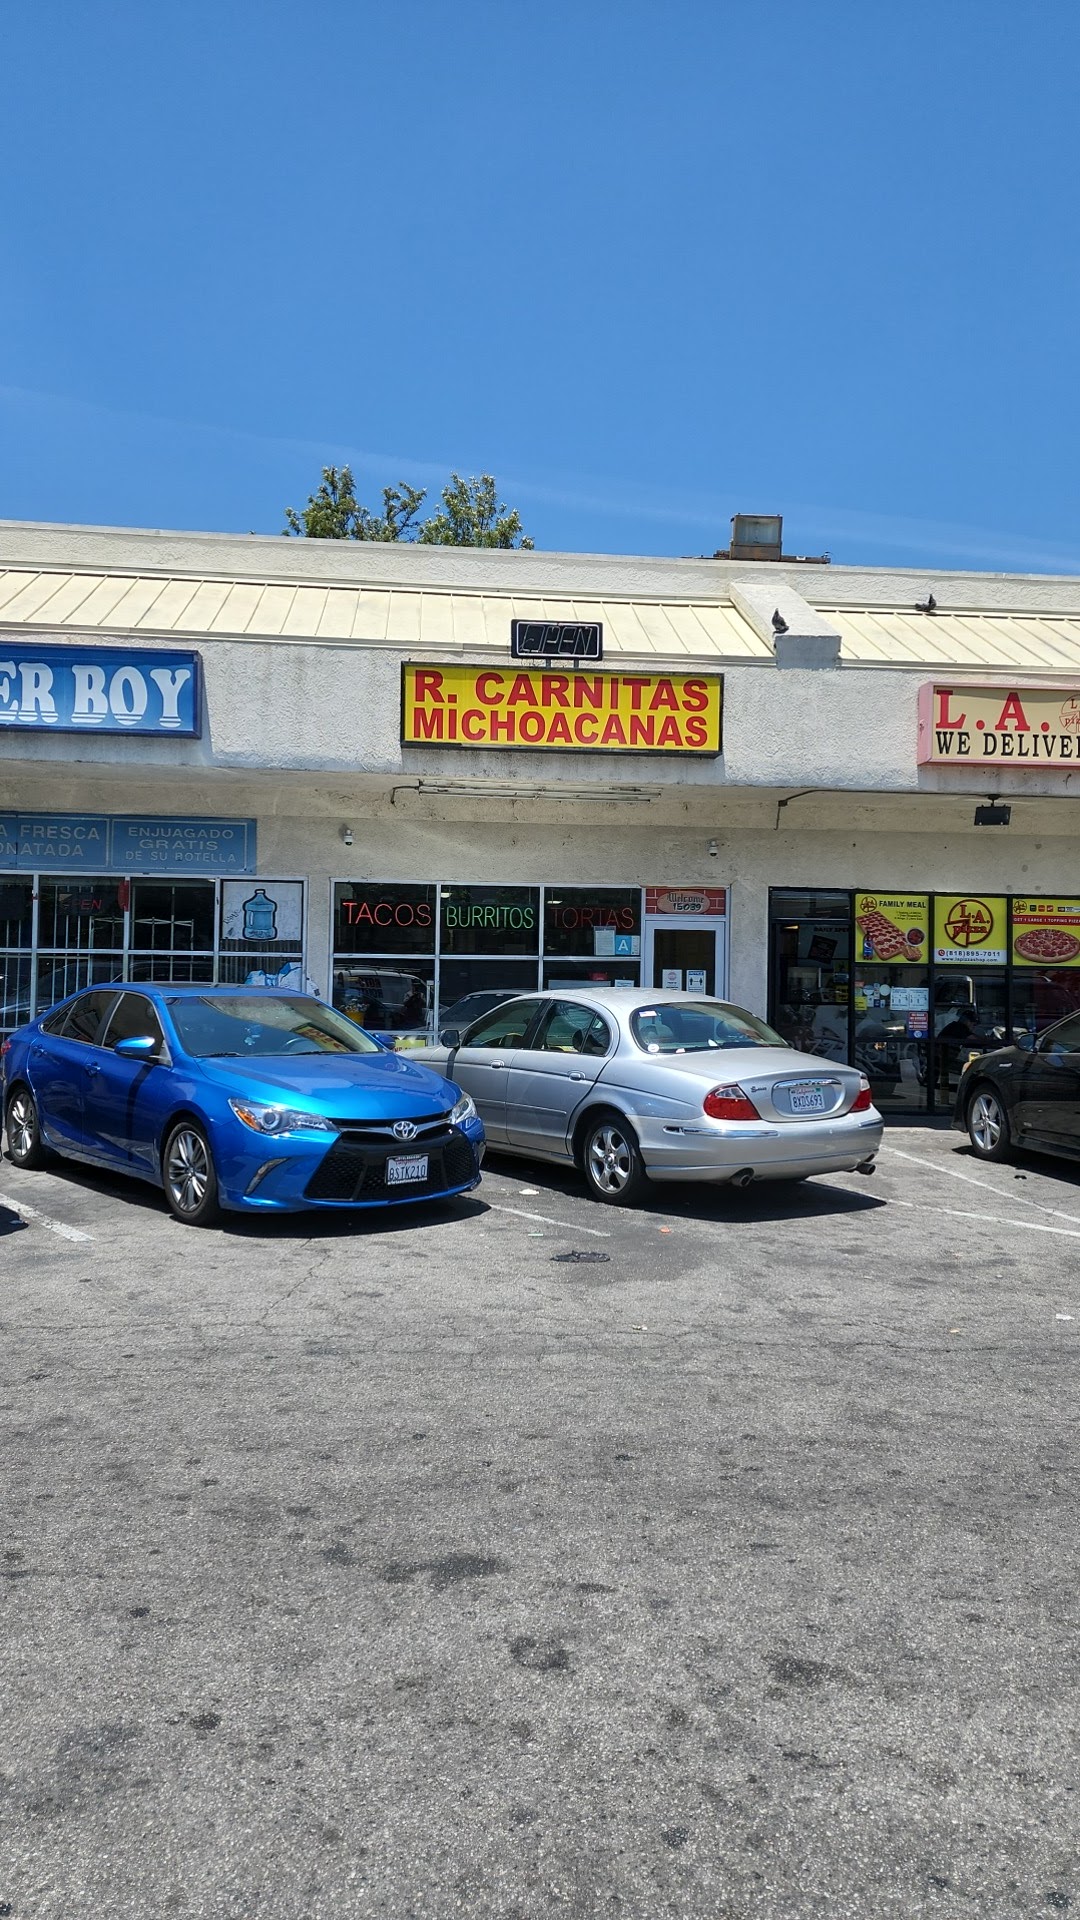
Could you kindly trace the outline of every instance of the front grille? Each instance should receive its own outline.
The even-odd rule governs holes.
[[[408,1142],[394,1141],[391,1134],[390,1143],[341,1138],[327,1152],[305,1188],[305,1197],[314,1200],[352,1202],[421,1198],[469,1183],[477,1173],[477,1160],[470,1142],[460,1132],[448,1130],[444,1124],[436,1135]],[[429,1155],[428,1178],[423,1182],[388,1186],[385,1175],[385,1163],[391,1152],[412,1152],[418,1145]]]
[[[398,1141],[393,1131],[395,1120],[370,1121],[333,1117],[329,1123],[343,1135],[351,1136],[357,1140],[393,1143],[407,1148],[414,1141],[426,1140],[435,1134],[446,1132],[449,1120],[449,1111],[423,1119],[414,1119],[410,1116],[404,1116],[417,1131],[408,1141]]]

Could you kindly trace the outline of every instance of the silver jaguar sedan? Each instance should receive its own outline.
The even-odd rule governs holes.
[[[650,1180],[748,1184],[754,1179],[791,1180],[844,1170],[871,1173],[884,1128],[881,1115],[871,1104],[869,1081],[859,1070],[793,1050],[763,1022],[742,1008],[688,993],[585,987],[512,998],[474,1022],[465,1032],[444,1031],[440,1047],[419,1049],[409,1056],[437,1066],[472,1095],[485,1126],[489,1148],[579,1166],[597,1200],[623,1205],[641,1201]]]

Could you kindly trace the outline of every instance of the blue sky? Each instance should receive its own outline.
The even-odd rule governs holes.
[[[492,472],[542,548],[690,554],[725,546],[732,511],[784,512],[786,547],[843,562],[1080,572],[1077,352],[1080,271],[1075,114],[1080,12],[1074,0],[769,0],[528,0],[295,5],[273,0],[94,0],[7,1],[1,131],[5,297],[0,303],[0,517],[272,533],[317,483],[322,464],[351,462],[362,498],[401,478],[437,487],[451,469]]]

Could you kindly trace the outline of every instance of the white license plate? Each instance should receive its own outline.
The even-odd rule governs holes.
[[[791,1089],[790,1100],[792,1113],[819,1113],[825,1111],[826,1103],[824,1088],[816,1087]]]
[[[429,1155],[398,1156],[389,1158],[386,1163],[386,1181],[388,1185],[421,1182],[427,1179]]]

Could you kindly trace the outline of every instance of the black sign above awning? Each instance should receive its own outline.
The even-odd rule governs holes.
[[[515,618],[511,623],[511,657],[517,659],[546,660],[601,660],[603,656],[603,628],[600,622],[555,622]]]

